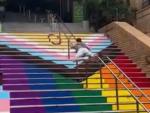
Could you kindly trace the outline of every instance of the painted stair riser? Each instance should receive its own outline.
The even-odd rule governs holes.
[[[62,99],[58,99],[55,98],[51,99],[31,99],[17,100],[11,100],[11,106],[19,106],[34,105],[43,105],[41,106],[48,105],[54,105],[52,106],[59,104],[75,104],[76,103],[74,98]]]
[[[109,107],[109,109],[111,109],[110,105],[97,105],[89,106],[85,105],[79,106],[80,105],[76,105],[72,106],[64,106],[48,107],[44,107],[45,109],[46,110],[42,111],[43,107],[36,107],[24,108],[20,108],[16,109],[18,108],[13,108],[11,109],[11,113],[33,113],[34,110],[34,113],[48,113],[53,112],[51,113],[66,112],[77,112],[82,111],[86,112],[91,111],[107,111]]]
[[[116,63],[133,63],[132,60],[121,60],[117,59],[119,60],[112,60]]]
[[[83,96],[83,94],[86,96],[97,96],[101,95],[101,91],[97,91],[85,90],[81,90],[67,91],[61,91],[57,90],[59,91],[38,91],[32,92],[34,91],[22,92],[11,92],[10,95],[12,98],[31,98],[40,97],[38,98],[43,97],[66,97],[70,96],[70,93],[75,96]]]
[[[17,68],[19,69],[2,69],[4,73],[22,73],[26,74],[31,73],[46,73],[47,71],[47,69],[29,69],[23,68],[25,69],[21,68]]]
[[[136,69],[132,68],[127,68],[129,69],[125,68],[127,69],[123,68],[122,67],[122,71],[125,72],[141,72],[143,70],[139,69],[135,68]]]
[[[129,57],[124,55],[119,55],[118,54],[117,59],[129,59]]]
[[[130,67],[126,66],[122,67],[120,66],[119,68],[124,72],[141,72],[142,70],[136,67],[132,67],[128,66]],[[114,69],[119,70],[116,68],[118,67],[113,64],[107,64],[107,65],[110,69]],[[103,67],[103,69],[107,69],[108,70],[106,67]],[[118,65],[119,65],[119,64],[118,63]]]
[[[116,85],[114,84],[107,85],[109,84],[104,84],[103,83],[102,88],[100,84],[95,84],[97,85],[92,84],[94,85],[90,84],[92,85],[84,85],[84,88],[87,88],[93,90],[91,89],[96,89],[94,90],[104,88],[102,89],[114,88],[112,89],[116,88]],[[132,84],[126,84],[126,87],[131,88],[133,87]],[[121,89],[122,88],[123,88],[125,87],[121,84],[117,84],[119,85],[117,87]]]
[[[3,84],[6,84],[4,85],[9,84],[27,84],[31,83],[32,84],[45,83],[54,83],[56,82],[52,79],[50,79],[46,78],[48,79],[44,79],[40,78],[42,79],[24,79],[20,80],[22,79],[18,80],[20,79],[16,80],[3,80]],[[63,84],[64,83],[66,82],[63,82],[63,79],[61,79]]]
[[[137,105],[135,103],[134,105],[132,104],[130,105],[119,105],[119,110],[122,110],[126,112],[126,110],[133,110],[133,111],[129,113],[137,113]],[[143,111],[138,113],[147,113],[140,105],[139,110],[141,111]],[[116,105],[113,105],[113,110],[117,110],[117,109]]]
[[[135,77],[130,79],[135,82],[141,82],[145,83],[146,82],[150,82],[150,78],[137,78]]]
[[[126,102],[127,104],[130,103],[135,103],[136,102],[134,98],[132,97],[122,97],[120,96],[118,100],[119,100],[119,103],[123,103]],[[107,100],[108,103],[116,103],[117,102],[117,98],[115,96],[113,97],[108,97]]]
[[[96,85],[101,83],[101,80],[99,79],[95,79],[97,78],[93,79],[95,78],[88,78],[90,79],[86,80],[86,83],[90,85],[93,84],[95,84]],[[110,79],[106,78],[103,78],[103,84],[107,84],[105,83],[111,84],[115,84],[116,82],[113,76],[112,79],[108,78]],[[123,79],[123,78],[120,80],[126,84],[129,84],[127,79]]]
[[[19,74],[13,73],[15,74],[12,73],[10,74],[5,74],[4,77],[7,78],[28,78],[26,77],[31,78],[38,78],[36,77],[41,78],[51,78],[51,74],[48,73],[44,74],[46,73],[42,74],[34,73],[36,74],[31,73],[33,74],[24,75],[23,73]]]
[[[58,84],[48,84],[44,85],[46,84],[40,85],[42,84],[37,84],[35,85],[4,85],[3,89],[4,88],[6,90],[45,90],[56,89],[57,88],[56,85]],[[60,84],[62,90],[63,89],[78,89],[78,88],[82,89],[82,86],[78,84],[69,84],[69,86],[67,82],[66,84]]]
[[[127,75],[130,77],[146,77],[146,74],[141,72],[132,72],[134,73],[130,72],[126,72],[126,76]]]
[[[143,83],[136,83],[137,86],[143,88],[149,88],[150,87],[150,83],[146,83],[142,82]]]
[[[45,90],[56,89],[56,85],[11,85],[7,86],[9,85],[4,85],[3,89],[4,87],[4,90]]]
[[[81,104],[82,102],[82,104],[87,103],[87,104],[94,103],[106,103],[106,99],[102,97],[90,97],[92,98],[88,97],[77,97],[79,98],[69,97],[71,98],[67,97],[69,98],[54,98],[38,99],[23,99],[11,100],[11,106],[17,106],[32,105],[48,105],[63,104],[75,104],[76,102],[76,101]]]
[[[124,71],[129,78],[131,78],[132,81],[136,83],[135,84],[139,87],[143,88],[147,88],[150,87],[150,84],[147,82],[149,82],[149,78],[146,78],[146,77],[145,73],[142,73],[141,70],[136,67],[134,67],[134,70],[131,70],[129,67],[127,70],[128,65],[127,67],[123,67],[123,63],[121,66],[119,63],[117,65]],[[116,59],[113,61],[118,60],[120,59],[117,59],[117,56]]]
[[[118,67],[119,66],[120,68],[133,67],[137,67],[137,65],[132,63],[116,63]]]

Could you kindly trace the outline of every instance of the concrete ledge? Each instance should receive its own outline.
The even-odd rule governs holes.
[[[145,59],[145,57],[150,56],[150,37],[147,35],[146,35],[132,26],[127,23],[123,22],[114,22],[100,29],[99,32],[104,32],[106,33],[112,38],[113,42],[117,42],[116,43],[129,57],[143,69],[143,71],[147,73],[147,75],[150,74],[150,65],[148,65]]]
[[[47,24],[49,23],[27,23],[23,22],[25,23],[21,22],[23,23],[15,22],[6,22],[2,24],[3,28],[3,32],[29,32],[44,33],[54,32],[58,32],[60,31],[65,33],[69,33],[66,27],[64,27],[67,26],[70,30],[71,32],[76,33],[89,33],[89,31],[83,28],[83,24],[81,23],[65,23],[65,25],[61,23],[59,25],[55,23]]]

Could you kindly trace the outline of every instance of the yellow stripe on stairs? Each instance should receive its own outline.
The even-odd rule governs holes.
[[[96,73],[91,76],[86,80],[82,82],[82,83],[84,87],[84,88],[93,89],[100,89],[101,87],[100,73],[99,75],[97,71]],[[109,88],[109,85],[108,84],[103,84],[103,88]],[[102,79],[103,83],[104,83],[104,79]]]
[[[113,77],[109,77],[112,79],[104,78],[102,80],[103,84],[102,86],[104,87],[101,87],[101,79],[100,81],[101,76],[98,70],[96,73],[91,76],[86,79],[88,80],[84,80],[82,83],[84,88],[92,90],[97,89],[102,89],[100,88],[104,89],[102,91],[102,96],[108,97],[107,98],[107,102],[110,103],[114,103],[113,108],[113,110],[117,110],[117,106],[115,105],[116,101],[116,91],[114,85],[115,86],[114,84],[113,88],[114,86],[114,89],[112,89],[112,84],[110,85],[109,83],[115,80],[112,80]],[[120,90],[121,86],[118,91],[119,99],[118,97],[120,105],[119,106],[119,110],[135,110],[137,109],[136,102],[135,100],[127,90],[122,90],[121,88]],[[133,85],[129,85],[130,89],[132,86]],[[143,109],[141,106],[140,109]],[[106,75],[102,75],[103,77]],[[118,72],[117,69],[116,72]],[[111,73],[110,75],[112,76]],[[142,113],[144,113],[143,111]]]
[[[59,43],[60,40],[61,42],[61,44],[57,45],[55,45],[49,42],[48,34],[32,33],[11,33],[7,34],[10,35],[9,37],[11,38],[11,34],[13,37],[15,36],[14,40],[15,39],[19,40],[18,41],[20,40],[28,42],[29,45],[31,43],[36,44],[39,46],[37,47],[46,48],[50,48],[55,49],[53,48],[57,49],[55,48],[60,49],[66,49],[68,48],[67,44],[68,46],[68,41],[66,40],[68,40],[64,34],[62,32],[61,36],[61,39],[57,37],[59,35],[56,33],[55,32],[53,37],[52,35],[50,38],[51,41],[55,43]],[[92,34],[76,34],[75,33],[76,37],[80,37],[84,39],[85,37],[85,39],[89,39],[90,36],[92,36]],[[66,34],[70,37],[72,43],[73,42],[76,41],[72,38],[70,34]]]

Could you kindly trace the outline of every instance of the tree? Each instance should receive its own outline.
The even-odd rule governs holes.
[[[87,11],[86,18],[90,21],[90,25],[94,27],[95,31],[96,31],[101,27],[111,22],[116,20],[117,21],[125,21],[131,23],[131,18],[133,17],[133,13],[129,7],[130,6],[128,6],[121,0],[87,0],[86,5],[86,13]]]

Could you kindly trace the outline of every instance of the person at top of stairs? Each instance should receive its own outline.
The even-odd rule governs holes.
[[[76,53],[75,58],[76,61],[81,60],[88,59],[86,58],[91,57],[95,55],[91,52],[89,47],[83,42],[82,43],[82,39],[81,38],[77,38],[76,41],[76,43],[72,43],[70,44],[72,49],[75,49]]]

